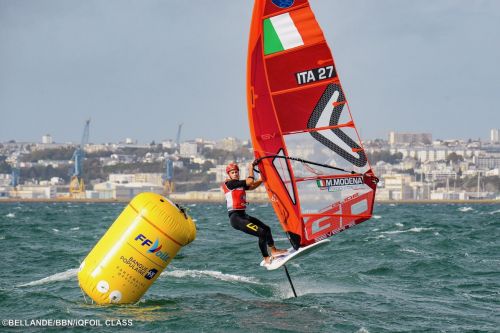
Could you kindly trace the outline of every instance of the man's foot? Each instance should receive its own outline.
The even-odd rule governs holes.
[[[274,247],[273,248],[272,246],[271,251],[272,256],[281,256],[287,254],[288,251],[286,250],[281,250]]]
[[[272,263],[273,257],[271,256],[267,256],[269,257],[264,257],[265,266],[266,265],[268,265]]]

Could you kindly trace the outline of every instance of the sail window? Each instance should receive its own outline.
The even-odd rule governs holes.
[[[280,158],[279,156],[285,157],[283,150],[281,148],[277,155],[273,160],[273,165],[278,173],[283,184],[287,190],[291,200],[294,205],[296,203],[291,174],[288,165],[286,158]]]

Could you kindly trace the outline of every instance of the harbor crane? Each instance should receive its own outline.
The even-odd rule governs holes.
[[[15,189],[17,189],[17,187],[19,184],[20,172],[19,163],[17,159],[16,160],[12,166],[11,169],[12,169],[11,178],[11,183],[10,185]]]
[[[89,135],[90,119],[86,120],[82,137],[80,144],[76,149],[72,157],[74,164],[73,172],[71,177],[69,190],[70,192],[70,196],[74,198],[85,198],[85,186],[83,178],[83,161],[85,156],[84,147],[88,143],[89,139]]]
[[[168,156],[165,160],[164,168],[165,171],[162,177],[164,189],[164,194],[166,195],[171,193],[175,191],[175,186],[173,180],[174,169],[173,162]]]
[[[176,145],[178,149],[180,146],[180,140],[181,132],[183,124],[184,123],[180,123],[178,126],[178,129],[176,139]]]
[[[12,191],[11,195],[12,197],[16,197],[18,192],[18,188],[20,177],[20,168],[19,155],[20,155],[19,151],[15,152],[12,157],[7,159],[7,161],[11,166],[11,177],[10,186],[12,187]]]

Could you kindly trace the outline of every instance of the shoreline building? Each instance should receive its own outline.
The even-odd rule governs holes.
[[[46,134],[42,136],[42,144],[53,144],[53,139],[51,135],[50,134]]]
[[[138,173],[136,174],[110,174],[108,181],[101,183],[95,184],[93,191],[86,191],[86,197],[90,199],[130,199],[142,192],[152,192],[160,194],[163,194],[164,190],[162,183],[162,173]]]
[[[417,144],[430,145],[432,142],[432,134],[428,133],[416,133],[402,132],[398,132],[391,131],[389,134],[389,145],[404,144]]]
[[[499,139],[499,137],[500,129],[491,129],[490,132],[490,141],[492,144],[496,144],[500,142]]]

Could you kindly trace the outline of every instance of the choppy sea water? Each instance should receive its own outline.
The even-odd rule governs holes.
[[[79,264],[124,208],[124,204],[30,203],[0,203],[0,320],[63,319],[87,319],[115,325],[99,327],[99,331],[202,332],[500,332],[500,207],[496,205],[441,204],[437,205],[376,205],[373,219],[331,238],[332,243],[319,251],[290,263],[288,267],[299,297],[294,298],[283,270],[269,271],[259,267],[260,258],[256,239],[230,228],[224,205],[204,204],[186,205],[197,224],[197,239],[181,251],[138,304],[123,306],[100,306],[87,304],[78,286],[76,275]],[[278,247],[289,247],[270,206],[253,205],[248,212],[271,225]],[[38,332],[47,329],[38,327],[0,328],[0,331]],[[117,327],[118,320],[132,320],[133,327]],[[75,331],[96,330],[94,327],[71,329]]]

